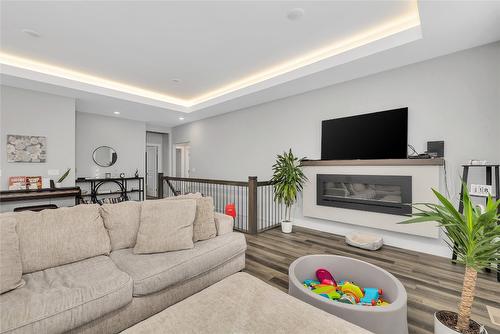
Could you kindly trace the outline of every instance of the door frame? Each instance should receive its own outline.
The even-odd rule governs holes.
[[[147,148],[150,147],[156,147],[156,153],[157,151],[156,158],[156,172],[155,179],[156,191],[155,189],[156,196],[154,197],[158,197],[158,174],[162,168],[162,145],[160,144],[150,143],[146,143],[145,167],[146,174],[145,181],[145,186],[146,198],[148,195],[147,189],[148,185],[148,169]]]
[[[175,158],[175,161],[173,161],[173,175],[176,176],[177,174],[177,155],[176,153],[177,149],[181,150],[181,177],[186,177],[186,178],[190,177],[190,165],[189,167],[190,161],[186,159],[187,152],[190,152],[190,143],[188,142],[184,142],[182,143],[178,143],[174,144],[174,147],[173,154]],[[187,162],[187,167],[186,165]]]

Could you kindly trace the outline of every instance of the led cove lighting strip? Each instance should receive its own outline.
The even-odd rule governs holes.
[[[420,22],[417,8],[415,13],[402,17],[370,30],[302,56],[252,75],[191,99],[182,99],[138,87],[72,70],[5,53],[0,52],[0,64],[6,65],[57,77],[117,91],[176,105],[186,108],[192,107],[213,99],[262,82],[323,60],[392,35],[419,26]]]

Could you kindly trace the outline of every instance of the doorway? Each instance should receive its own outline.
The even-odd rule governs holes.
[[[145,183],[146,199],[153,199],[163,197],[163,194],[159,194],[159,191],[161,184],[158,183],[160,172],[167,176],[170,175],[170,165],[171,161],[170,157],[171,153],[169,133],[146,131],[146,137],[145,172]]]
[[[146,150],[146,194],[147,198],[158,198],[158,172],[159,150],[159,146],[147,145]]]
[[[180,144],[175,144],[175,177],[190,177],[190,147],[189,143],[184,143]]]

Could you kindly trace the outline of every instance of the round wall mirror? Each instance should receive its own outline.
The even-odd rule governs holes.
[[[117,155],[116,151],[112,148],[108,146],[99,146],[101,147],[96,148],[93,153],[93,159],[96,164],[102,167],[108,167],[114,165],[117,160]]]

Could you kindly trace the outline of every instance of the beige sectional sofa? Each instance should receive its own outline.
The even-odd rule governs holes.
[[[2,241],[7,240],[2,248],[1,278],[2,282],[0,300],[0,333],[116,333],[142,320],[244,268],[246,244],[243,234],[232,231],[233,222],[231,217],[215,213],[215,230],[206,240],[196,241],[190,249],[147,254],[138,254],[133,250],[144,208],[137,201],[103,206],[87,205],[35,212],[8,213],[0,215]],[[5,245],[13,245],[8,252],[4,252]],[[18,250],[13,249],[18,244]]]

